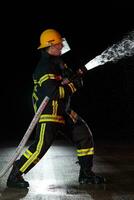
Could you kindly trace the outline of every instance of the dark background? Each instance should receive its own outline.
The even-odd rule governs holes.
[[[6,140],[17,139],[21,139],[28,127],[34,115],[31,98],[33,85],[32,78],[32,74],[39,57],[39,53],[37,50],[39,43],[39,38],[42,31],[47,28],[54,28],[60,31],[66,38],[72,50],[66,54],[65,59],[71,68],[76,69],[87,63],[87,62],[103,52],[106,48],[119,41],[132,30],[134,30],[133,9],[132,5],[123,4],[118,5],[110,2],[102,4],[95,1],[94,4],[82,2],[73,4],[64,2],[59,3],[55,2],[33,3],[30,6],[19,3],[3,6],[3,13],[1,17],[1,137]],[[84,87],[72,97],[72,108],[78,112],[89,124],[95,137],[101,137],[103,138],[111,136],[116,137],[134,137],[134,57],[122,59],[116,63],[109,63],[89,71],[84,78]]]

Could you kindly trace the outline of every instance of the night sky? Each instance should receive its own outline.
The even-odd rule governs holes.
[[[11,9],[7,11],[5,6],[5,13],[1,18],[2,51],[1,58],[1,118],[2,120],[1,125],[2,135],[4,139],[12,139],[16,138],[21,139],[29,125],[34,115],[31,98],[33,85],[32,78],[32,74],[39,57],[39,53],[37,50],[39,43],[39,37],[42,31],[48,28],[55,28],[66,38],[72,50],[63,57],[67,63],[72,69],[76,69],[87,63],[87,62],[103,52],[106,48],[119,41],[132,30],[134,30],[133,9],[133,5],[118,5],[113,3],[101,4],[95,3],[93,5],[82,2],[75,5],[69,3],[63,5],[51,2],[50,4],[45,5],[38,3],[30,6],[22,5],[15,5],[16,8],[12,5]],[[72,97],[72,108],[75,110],[87,121],[95,136],[102,137],[107,137],[108,135],[121,136],[133,136],[134,132],[134,126],[133,124],[134,116],[134,60],[131,56],[131,58],[123,59],[116,63],[108,63],[102,66],[89,71],[84,78],[84,87]]]

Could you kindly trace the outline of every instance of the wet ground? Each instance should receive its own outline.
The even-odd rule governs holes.
[[[43,158],[29,173],[25,175],[25,179],[30,182],[30,186],[28,190],[18,189],[11,189],[6,187],[7,178],[11,169],[0,179],[0,200],[134,200],[134,141],[124,139],[120,140],[112,139],[106,140],[99,140],[95,141],[96,153],[94,160],[94,171],[98,174],[100,174],[106,177],[107,183],[104,185],[79,185],[78,182],[79,166],[77,163],[77,158],[75,154],[75,148],[69,143],[65,140],[56,140],[47,153]],[[0,171],[6,165],[13,155],[18,144],[17,141],[9,144],[5,143],[0,146]]]

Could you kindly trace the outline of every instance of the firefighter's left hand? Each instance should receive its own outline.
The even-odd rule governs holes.
[[[76,77],[72,82],[77,89],[81,89],[79,88],[83,87],[83,79],[80,77]]]

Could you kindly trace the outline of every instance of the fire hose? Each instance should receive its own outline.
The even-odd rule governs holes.
[[[133,30],[132,32],[128,38],[122,40],[118,45],[114,45],[103,52],[102,53],[91,60],[82,68],[79,69],[73,78],[74,78],[77,76],[83,76],[86,72],[87,71],[104,64],[111,61],[118,60],[125,56],[133,56],[134,53],[133,48],[134,45],[133,38],[129,37],[132,35],[133,37]],[[30,136],[34,128],[37,123],[42,112],[48,104],[49,100],[51,97],[46,96],[42,102],[40,106],[30,124],[26,132],[16,150],[14,155],[6,167],[0,171],[0,178],[5,174],[12,165],[21,152],[26,143]],[[125,46],[125,45],[127,41],[127,45],[128,49],[127,50]],[[113,54],[110,53],[113,52]]]
[[[48,103],[50,98],[47,95],[42,102],[40,106],[34,116],[28,128],[23,137],[16,150],[13,156],[9,162],[7,166],[0,171],[0,178],[4,176],[9,169],[17,158],[21,152],[29,138],[34,128],[37,123],[42,112],[44,110]]]
[[[28,140],[38,121],[41,114],[46,107],[49,102],[49,100],[52,98],[47,96],[46,96],[39,107],[32,120],[21,141],[16,149],[16,150],[13,156],[9,162],[6,167],[3,168],[0,172],[0,178],[4,176],[13,164],[14,162],[17,158],[19,156]],[[79,69],[78,70],[74,76],[73,75],[72,80],[76,77],[81,77],[86,73],[89,68],[88,69],[86,64],[85,66]],[[56,88],[54,88],[54,90],[51,95],[51,97],[56,90]],[[91,68],[91,69],[95,67],[96,66],[92,67]],[[64,82],[61,83],[64,85]],[[65,79],[65,83],[66,85],[66,81]]]

